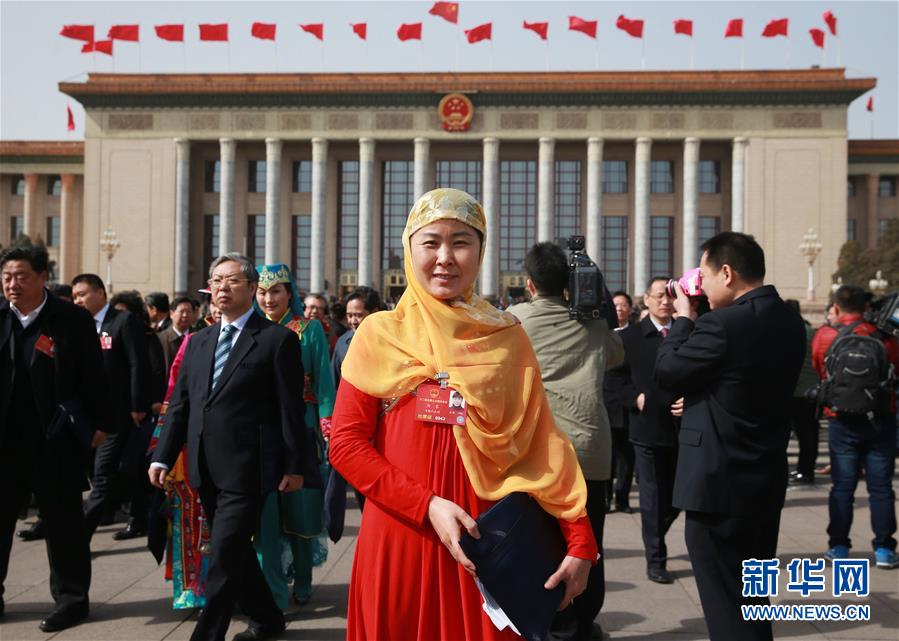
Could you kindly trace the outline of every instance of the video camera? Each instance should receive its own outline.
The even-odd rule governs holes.
[[[569,282],[568,291],[569,317],[573,320],[596,320],[608,318],[610,305],[603,276],[600,270],[585,252],[585,237],[581,235],[573,235],[567,239],[566,247],[571,251],[569,262]]]
[[[899,290],[885,295],[872,301],[868,309],[865,314],[865,320],[875,326],[884,334],[899,337]]]

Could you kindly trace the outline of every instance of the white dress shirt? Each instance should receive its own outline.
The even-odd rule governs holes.
[[[666,325],[662,325],[655,320],[650,314],[649,318],[654,326],[659,333],[662,333],[663,328],[669,331],[672,326],[672,322],[670,319]]]
[[[101,327],[109,308],[109,302],[93,317],[96,327],[96,331],[98,335],[101,333]]]
[[[40,305],[27,314],[22,314],[21,312],[14,304],[10,303],[10,308],[16,316],[24,329],[34,322],[46,304],[48,298],[46,289],[43,294],[43,299]]]

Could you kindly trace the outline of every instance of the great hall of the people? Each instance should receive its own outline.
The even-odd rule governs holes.
[[[190,292],[204,285],[210,260],[227,251],[241,251],[257,263],[286,262],[294,268],[301,290],[340,294],[357,285],[372,285],[395,299],[404,287],[401,234],[410,206],[419,195],[438,185],[468,190],[484,204],[489,227],[479,291],[486,296],[519,296],[524,282],[523,259],[531,244],[581,233],[612,289],[641,292],[652,275],[675,275],[698,264],[698,245],[722,229],[751,232],[766,250],[768,278],[785,297],[806,298],[807,263],[798,246],[811,229],[823,246],[813,268],[818,301],[826,298],[841,246],[849,238],[872,246],[888,220],[899,216],[896,193],[899,170],[899,140],[847,140],[847,106],[876,85],[874,78],[847,78],[842,68],[766,71],[503,73],[264,74],[90,74],[84,82],[63,82],[58,89],[86,108],[84,142],[0,142],[0,246],[24,233],[49,245],[55,280],[64,281],[85,270],[106,276],[107,260],[100,238],[110,229],[121,244],[111,263],[115,290]]]

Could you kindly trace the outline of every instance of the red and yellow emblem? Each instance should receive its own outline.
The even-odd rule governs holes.
[[[474,110],[471,100],[463,94],[456,93],[447,95],[440,101],[438,108],[438,112],[444,130],[450,132],[458,132],[467,131],[470,127],[472,121]]]

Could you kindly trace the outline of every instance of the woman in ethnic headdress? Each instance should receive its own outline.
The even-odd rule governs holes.
[[[502,497],[517,491],[530,493],[559,523],[568,545],[568,555],[548,582],[548,588],[565,582],[564,605],[583,590],[598,550],[585,509],[586,487],[572,444],[556,426],[548,406],[537,361],[525,332],[513,318],[472,293],[483,253],[486,230],[483,208],[467,193],[452,189],[436,189],[419,198],[410,212],[403,235],[407,288],[394,311],[374,313],[359,327],[344,362],[334,417],[330,456],[333,467],[368,498],[357,542],[348,605],[348,639],[520,639],[509,628],[498,632],[481,608],[482,599],[471,575],[476,569],[457,544],[463,529],[476,536],[475,518]],[[464,398],[464,413],[458,425],[416,420],[416,391],[434,392],[438,379]]]
[[[327,541],[323,534],[323,490],[306,488],[288,494],[274,492],[266,499],[259,529],[253,541],[265,575],[279,608],[286,609],[289,603],[288,579],[294,577],[293,601],[302,605],[310,599],[312,588],[312,568],[323,563],[327,556]],[[329,436],[335,393],[335,386],[331,369],[329,346],[320,321],[303,319],[303,305],[297,291],[294,278],[287,265],[275,264],[258,267],[259,281],[256,296],[257,310],[269,319],[296,332],[300,338],[305,379],[303,383],[306,428],[312,433],[308,442],[316,444],[320,462],[328,461],[325,441]]]

